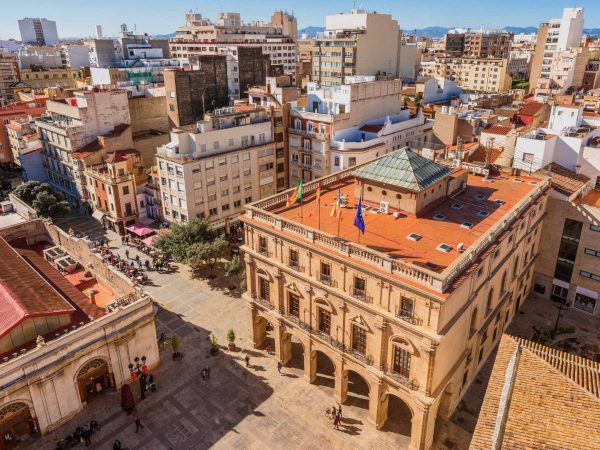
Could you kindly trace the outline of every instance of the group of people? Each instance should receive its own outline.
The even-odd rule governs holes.
[[[110,265],[125,275],[135,283],[143,284],[147,284],[151,281],[146,274],[144,274],[143,264],[139,258],[135,261],[128,258],[121,258],[118,254],[114,253],[106,246],[102,246],[97,248],[105,264]],[[135,266],[137,261],[137,267]]]
[[[56,448],[58,450],[70,448],[74,447],[82,443],[86,446],[91,445],[92,434],[99,430],[99,423],[95,420],[91,420],[89,423],[82,426],[78,426],[72,434],[63,439],[57,443]]]
[[[338,407],[333,406],[330,411],[329,409],[328,411],[330,415],[334,428],[334,429],[339,430],[339,427],[341,423],[342,413],[342,408],[340,404],[338,402]]]

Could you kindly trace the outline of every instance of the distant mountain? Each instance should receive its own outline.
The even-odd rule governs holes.
[[[538,32],[538,28],[534,27],[516,27],[508,26],[503,28],[510,32],[514,34],[529,34],[536,33]]]
[[[586,35],[600,35],[600,28],[584,28],[583,30],[583,34]]]
[[[174,32],[172,33],[166,34],[162,34],[154,35],[151,37],[158,39],[165,39],[172,38],[176,36],[176,33]]]

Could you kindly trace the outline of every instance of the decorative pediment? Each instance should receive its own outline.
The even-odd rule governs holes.
[[[358,315],[349,319],[352,323],[357,325],[367,330],[367,331],[371,331],[369,326],[366,321],[362,316],[363,315]]]
[[[335,309],[332,303],[326,298],[316,298],[315,300],[315,304],[319,307],[324,309],[332,314],[336,313]]]
[[[297,285],[293,282],[287,285],[286,284],[286,289],[291,292],[297,295],[302,297],[301,291],[300,290]]]

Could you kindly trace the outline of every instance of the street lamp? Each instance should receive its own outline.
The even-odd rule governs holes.
[[[138,357],[137,355],[134,359],[134,363],[130,363],[128,367],[130,371],[132,381],[136,382],[139,378],[140,388],[141,400],[145,400],[146,380],[148,373],[148,368],[146,364],[146,356]]]

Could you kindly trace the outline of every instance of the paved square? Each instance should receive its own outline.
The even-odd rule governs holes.
[[[144,401],[139,401],[139,388],[132,384],[137,411],[129,417],[120,409],[120,392],[105,392],[103,397],[90,403],[79,416],[57,430],[33,443],[39,450],[54,449],[58,440],[73,432],[76,426],[87,423],[93,418],[99,422],[101,429],[94,436],[91,448],[111,449],[115,439],[119,439],[124,448],[137,449],[277,449],[282,448],[320,449],[324,448],[365,449],[391,449],[406,448],[409,438],[394,433],[377,431],[366,423],[367,410],[345,405],[342,427],[337,432],[325,415],[325,410],[333,404],[333,388],[313,385],[303,380],[301,370],[286,368],[283,375],[278,374],[274,357],[251,349],[247,305],[241,299],[233,297],[201,280],[192,279],[184,266],[178,273],[170,274],[149,273],[156,284],[146,289],[157,301],[157,333],[176,334],[181,338],[182,361],[172,362],[170,345],[161,351],[161,365],[153,372],[158,388],[157,393],[150,393]],[[251,355],[250,368],[246,368],[242,350],[231,352],[226,349],[226,333],[229,328],[235,329],[237,346]],[[216,357],[210,357],[209,334],[215,334],[222,349]],[[211,368],[211,378],[205,385],[199,373],[206,366]],[[136,414],[146,427],[136,434],[134,422]],[[130,256],[135,257],[136,251],[129,247]],[[125,248],[117,248],[118,252],[124,255]]]

